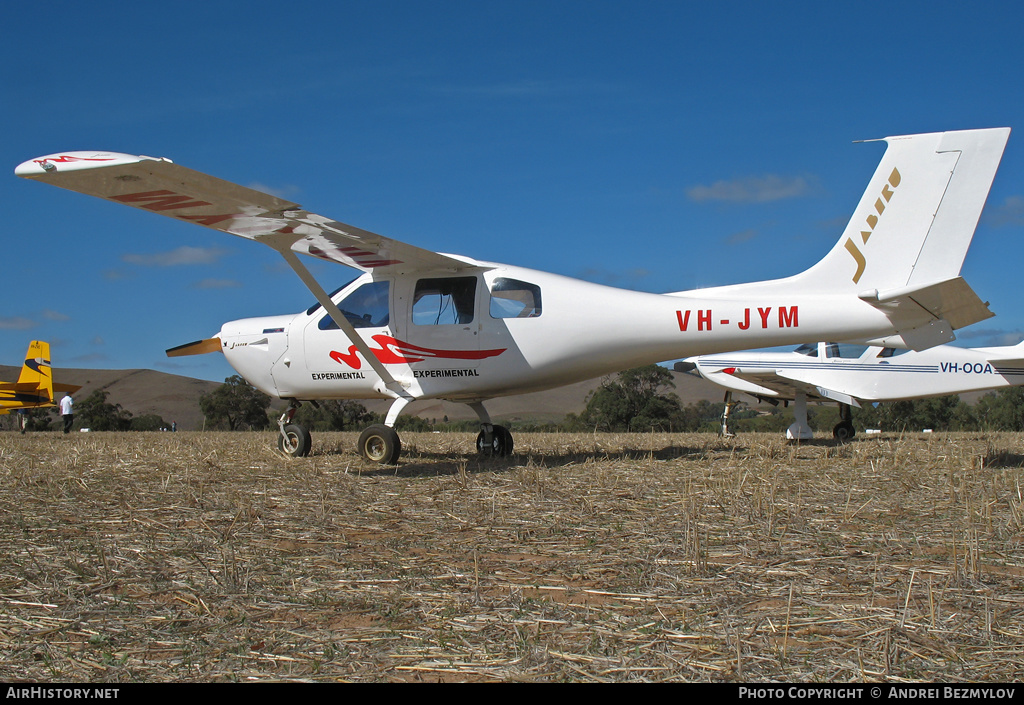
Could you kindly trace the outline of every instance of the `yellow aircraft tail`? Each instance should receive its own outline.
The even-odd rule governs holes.
[[[54,392],[73,392],[79,390],[78,386],[62,384],[54,384],[51,369],[49,343],[42,341],[31,341],[17,382],[0,384],[0,415],[16,409],[55,406]]]
[[[50,357],[49,343],[42,341],[31,341],[28,348],[25,359],[18,381],[19,385],[30,383],[34,385],[40,397],[40,401],[53,403],[53,384]]]

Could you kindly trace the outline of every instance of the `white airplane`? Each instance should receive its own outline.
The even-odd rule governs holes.
[[[703,353],[801,343],[809,339],[842,339],[921,349],[954,340],[952,331],[993,315],[958,274],[1010,133],[1008,128],[887,137],[888,148],[838,243],[812,268],[789,278],[657,295],[622,290],[547,273],[424,250],[307,211],[294,203],[179,166],[166,159],[105,152],[62,152],[23,162],[15,174],[258,241],[278,250],[319,302],[301,313],[226,322],[216,336],[167,351],[170,356],[218,351],[252,385],[291,404],[279,421],[279,447],[292,456],[310,452],[309,431],[290,422],[300,402],[335,398],[392,399],[384,424],[369,427],[359,439],[359,452],[370,461],[394,464],[402,446],[393,426],[401,411],[413,400],[436,398],[467,403],[480,417],[479,452],[506,455],[514,445],[508,429],[491,423],[484,400],[557,387],[649,363]],[[300,262],[300,253],[354,267],[364,273],[329,296]]]
[[[794,423],[786,430],[787,439],[813,439],[813,432],[807,424],[807,400],[834,401],[839,404],[841,421],[833,428],[833,437],[845,441],[856,435],[851,419],[851,407],[868,403],[905,400],[1024,385],[1024,342],[1011,346],[970,349],[943,345],[920,351],[882,347],[819,342],[802,345],[792,352],[763,352],[729,353],[692,357],[675,365],[676,371],[691,372],[727,389],[722,422],[722,435],[732,436],[728,426],[729,417],[737,402],[732,399],[732,392],[741,392],[763,401],[794,401]]]

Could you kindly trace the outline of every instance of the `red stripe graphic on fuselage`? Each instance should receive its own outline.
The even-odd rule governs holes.
[[[507,349],[475,350],[445,350],[420,347],[383,334],[379,334],[371,337],[380,347],[371,349],[375,357],[383,364],[413,363],[429,359],[479,360],[502,354]],[[358,357],[356,345],[351,345],[347,352],[331,351],[329,356],[338,363],[347,365],[353,369],[360,369],[362,362]]]

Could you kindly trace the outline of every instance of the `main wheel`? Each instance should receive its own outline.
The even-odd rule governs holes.
[[[280,450],[284,453],[293,457],[304,457],[308,455],[311,449],[311,435],[303,426],[295,424],[289,424],[284,427],[284,435],[278,435],[278,445]]]
[[[379,464],[396,464],[401,452],[401,444],[397,433],[388,426],[378,424],[368,427],[361,435],[358,442],[358,451],[366,459]]]
[[[855,429],[852,423],[848,421],[842,421],[833,428],[833,435],[835,439],[841,442],[846,442],[852,439],[855,435]]]
[[[491,443],[488,445],[485,439],[485,434],[482,430],[477,438],[477,449],[479,454],[498,456],[507,456],[512,454],[513,450],[513,439],[511,433],[506,427],[495,425],[493,427]]]

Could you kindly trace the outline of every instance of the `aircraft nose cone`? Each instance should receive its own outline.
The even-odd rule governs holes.
[[[284,354],[286,346],[286,329],[290,318],[278,317],[264,317],[266,318],[246,319],[225,323],[221,330],[220,337],[223,342],[223,351],[228,362],[237,372],[251,384],[262,391],[273,396],[279,396],[273,373],[274,362]]]

